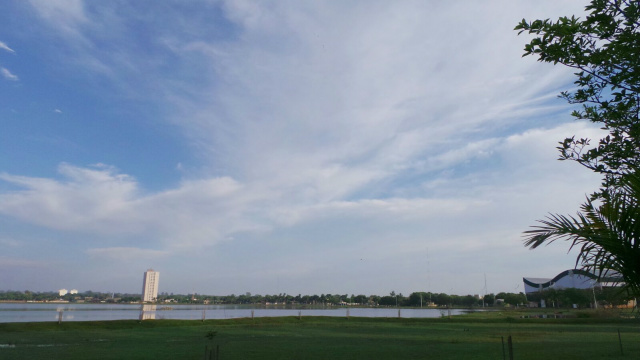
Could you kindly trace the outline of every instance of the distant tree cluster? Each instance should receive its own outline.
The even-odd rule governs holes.
[[[388,296],[347,294],[293,295],[285,294],[263,295],[247,293],[240,295],[212,296],[214,295],[161,293],[157,298],[157,303],[238,305],[311,307],[334,306],[383,307],[438,307],[442,308],[507,307],[527,306],[531,302],[545,301],[548,307],[572,307],[574,303],[580,307],[591,307],[595,298],[600,306],[615,306],[624,305],[634,297],[620,288],[568,289],[551,289],[531,294],[503,292],[481,296],[475,295],[453,295],[444,293],[414,292],[407,296],[392,291]],[[59,296],[57,292],[10,291],[0,291],[0,301],[23,302],[30,301],[39,302],[60,301],[94,303],[140,303],[141,299],[140,294],[110,293],[87,291],[78,294]]]
[[[526,298],[523,293],[516,294],[508,293],[488,294],[483,297],[470,295],[451,295],[443,293],[415,292],[407,296],[392,291],[389,295],[381,296],[377,295],[349,294],[292,295],[284,293],[269,295],[263,295],[247,293],[240,295],[233,294],[224,296],[220,296],[197,294],[186,294],[160,293],[157,298],[157,303],[196,304],[220,304],[273,306],[277,305],[292,306],[340,306],[423,307],[431,306],[444,307],[470,307],[493,306],[496,299],[502,299],[499,303],[509,305],[518,306],[526,303]],[[137,303],[141,301],[140,294],[106,293],[87,291],[76,294],[67,294],[60,297],[57,292],[10,291],[0,291],[0,301],[57,301],[115,303]]]
[[[217,296],[196,294],[180,295],[162,293],[158,297],[158,302],[166,302],[196,304],[223,304],[276,306],[274,305],[293,306],[350,306],[401,307],[425,307],[429,306],[444,307],[472,307],[493,306],[496,299],[500,299],[498,306],[519,306],[527,303],[526,296],[522,293],[508,293],[488,294],[483,297],[471,295],[453,295],[442,293],[420,292],[414,292],[407,296],[392,291],[389,295],[379,296],[380,295],[348,294],[292,295],[284,293],[269,295],[263,295],[247,293],[240,295],[233,294],[224,296]]]
[[[61,296],[56,292],[33,292],[28,290],[24,291],[17,291],[10,290],[6,291],[0,291],[0,301],[27,301],[42,302],[57,301],[80,302],[98,302],[121,303],[139,302],[142,297],[138,294],[107,293],[88,291],[76,294],[68,294]]]

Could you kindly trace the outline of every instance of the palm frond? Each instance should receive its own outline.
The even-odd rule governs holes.
[[[624,175],[619,188],[608,190],[607,195],[601,204],[596,204],[588,198],[575,217],[556,214],[550,214],[544,219],[537,222],[542,225],[532,225],[532,229],[524,232],[524,245],[532,249],[559,240],[567,241],[571,243],[569,251],[575,248],[580,249],[576,261],[576,267],[580,266],[585,270],[591,271],[600,277],[610,271],[615,271],[622,275],[624,285],[636,295],[640,295],[640,176],[637,171]]]

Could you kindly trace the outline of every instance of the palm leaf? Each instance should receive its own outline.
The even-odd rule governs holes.
[[[556,214],[550,214],[530,230],[524,232],[524,245],[532,249],[560,240],[571,242],[569,250],[579,248],[579,253],[576,260],[576,266],[596,274],[600,280],[614,272],[621,275],[624,287],[636,295],[640,295],[640,176],[635,172],[624,174],[619,188],[607,190],[601,204],[596,204],[588,198],[575,217]]]

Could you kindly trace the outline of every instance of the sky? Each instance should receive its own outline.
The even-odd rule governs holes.
[[[529,36],[512,30],[520,20],[583,14],[585,3],[573,0],[402,1],[256,1],[234,0],[155,1],[11,0],[0,2],[0,290],[54,291],[61,288],[111,292],[141,292],[143,272],[150,267],[160,272],[159,292],[211,294],[385,294],[429,291],[463,295],[523,291],[522,277],[551,277],[574,266],[577,253],[561,242],[531,251],[523,246],[523,232],[550,213],[574,214],[588,194],[599,188],[599,177],[575,163],[558,161],[557,143],[568,136],[599,138],[597,126],[573,120],[570,106],[556,96],[573,86],[572,70],[521,57]]]

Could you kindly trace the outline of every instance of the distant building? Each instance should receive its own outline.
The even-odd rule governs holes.
[[[69,291],[69,294],[78,294],[78,290],[77,289],[73,289]]]
[[[610,276],[603,276],[601,282],[597,281],[597,276],[589,272],[577,269],[563,271],[553,278],[539,278],[525,277],[523,280],[525,287],[525,291],[527,294],[550,289],[558,289],[569,288],[586,289],[596,287],[603,287],[613,286],[620,283],[621,279],[619,275],[612,272]]]
[[[151,302],[156,301],[158,292],[159,272],[155,271],[152,269],[148,269],[144,274],[143,282],[142,297],[142,302]]]
[[[61,289],[58,291],[59,295],[59,296],[63,296],[67,294],[68,292],[68,290],[66,289]]]

